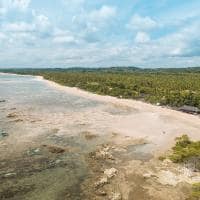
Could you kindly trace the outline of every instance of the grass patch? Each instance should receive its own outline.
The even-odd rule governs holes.
[[[176,139],[176,143],[174,147],[172,148],[173,152],[172,153],[169,157],[173,162],[178,163],[189,163],[193,164],[193,165],[196,169],[200,170],[200,141],[191,141],[187,135],[182,135],[181,137],[177,137]]]
[[[181,137],[177,137],[175,146],[172,149],[172,154],[168,156],[170,160],[175,163],[185,163],[192,167],[193,168],[198,171],[200,171],[200,141],[191,141],[189,137],[186,135],[182,135]],[[192,186],[192,191],[190,197],[186,200],[200,200],[200,182],[196,183],[195,182]],[[162,157],[158,159],[160,160],[165,157],[163,157],[161,156]]]
[[[192,185],[192,192],[190,200],[199,200],[200,198],[200,182],[198,183],[196,183]]]

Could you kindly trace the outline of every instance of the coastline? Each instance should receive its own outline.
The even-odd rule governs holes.
[[[6,163],[3,168],[4,173],[0,177],[3,191],[0,190],[0,197],[8,189],[20,196],[22,200],[25,195],[29,199],[35,199],[34,193],[41,193],[36,199],[55,199],[55,194],[64,195],[67,189],[66,199],[74,199],[78,196],[72,192],[78,188],[82,199],[93,199],[104,200],[116,197],[120,200],[131,200],[133,196],[137,199],[167,199],[180,200],[180,194],[183,199],[189,196],[191,184],[199,181],[199,173],[186,168],[182,165],[175,164],[167,159],[163,161],[159,160],[159,156],[165,156],[174,144],[174,138],[183,134],[188,134],[190,138],[199,140],[200,119],[196,116],[135,100],[121,99],[114,97],[97,95],[77,88],[66,87],[45,79],[41,76],[34,76],[28,75],[33,85],[41,85],[42,90],[34,92],[28,87],[29,92],[26,96],[37,94],[43,95],[43,103],[38,107],[30,100],[30,107],[15,105],[11,106],[2,103],[3,114],[13,129],[8,130],[9,136],[0,141],[2,153],[0,159]],[[78,96],[77,106],[83,105],[84,100],[99,101],[95,106],[76,111],[67,109],[71,104],[71,95],[75,100]],[[46,109],[48,95],[44,92],[46,88],[50,95],[49,98],[55,98],[55,93],[69,99],[61,108],[54,109],[63,102],[57,99]],[[16,80],[22,82],[16,87],[22,91],[28,79],[17,77],[26,75],[11,74],[16,76]],[[26,194],[23,193],[25,186],[33,183]],[[85,177],[83,181],[79,181],[78,174]],[[17,92],[18,97],[24,98],[23,93]],[[67,185],[73,181],[79,184]],[[120,112],[112,114],[112,110]],[[123,115],[123,111],[128,112]],[[40,190],[45,187],[45,191]]]
[[[63,85],[60,84],[46,79],[42,76],[30,75],[24,75],[12,73],[6,73],[0,72],[0,75],[4,75],[7,74],[17,76],[25,76],[34,77],[38,80],[42,81],[46,83],[50,86],[55,88],[59,90],[61,90],[74,95],[79,96],[93,100],[99,101],[107,103],[119,104],[123,106],[133,107],[137,107],[140,108],[144,106],[145,109],[154,109],[158,111],[167,111],[172,112],[175,114],[179,114],[182,116],[187,116],[189,115],[194,117],[195,118],[200,118],[198,115],[187,113],[172,109],[171,107],[163,106],[157,106],[157,105],[142,101],[138,100],[121,98],[122,99],[113,96],[105,95],[101,95],[94,93],[75,87],[71,87]]]
[[[126,123],[121,130],[121,135],[129,137],[136,139],[142,139],[146,138],[148,142],[154,143],[155,147],[154,155],[158,156],[170,149],[175,143],[175,138],[180,136],[186,134],[193,140],[199,140],[200,136],[196,130],[200,123],[200,118],[199,116],[186,113],[180,111],[174,110],[170,108],[158,106],[148,103],[131,99],[120,99],[116,97],[101,95],[93,93],[74,87],[64,86],[52,81],[44,79],[44,77],[40,76],[35,77],[40,81],[44,82],[48,85],[57,89],[73,95],[78,96],[96,101],[98,101],[119,107],[130,109],[138,110],[143,116],[137,116],[139,122],[135,124],[135,130],[130,133],[133,128],[134,120],[135,116],[133,114],[130,118],[120,119],[118,123],[118,130],[120,130],[122,121]],[[166,128],[162,120],[154,121],[154,114],[156,117],[162,118],[163,116],[167,118],[166,123]],[[140,123],[142,123],[147,127],[141,135],[141,129],[137,127],[137,125],[141,126]],[[155,129],[157,131],[153,134],[148,132]],[[148,115],[149,113],[153,114],[152,119]],[[177,132],[171,133],[172,129],[177,130]],[[174,121],[177,121],[177,125],[174,125]],[[165,131],[170,133],[163,135]],[[170,124],[169,126],[171,118],[172,120],[171,126]],[[160,121],[163,125],[158,125]],[[192,126],[196,128],[193,130],[191,128]],[[186,132],[182,128],[188,129]]]
[[[25,76],[30,77],[37,77],[35,76],[26,74],[28,75],[25,75],[20,74],[10,73],[0,72],[0,75],[7,75],[18,76],[27,77]]]
[[[184,128],[187,130],[191,130],[191,127],[199,127],[200,121],[199,116],[190,114],[175,110],[171,109],[172,108],[163,107],[140,101],[131,99],[120,99],[116,97],[101,95],[93,93],[74,87],[64,86],[52,81],[46,79],[42,76],[27,75],[23,75],[7,73],[0,73],[0,74],[5,74],[21,76],[28,76],[36,78],[39,81],[45,82],[48,86],[53,87],[57,90],[63,91],[70,94],[92,100],[101,102],[123,108],[130,109],[138,110],[141,114],[141,116],[137,116],[138,120],[136,124],[141,122],[147,128],[144,130],[144,134],[141,134],[141,130],[137,128],[131,134],[130,131],[133,127],[132,119],[136,120],[134,114],[129,118],[124,119],[125,124],[123,128],[123,135],[132,136],[135,138],[148,137],[151,141],[155,139],[156,141],[156,137],[161,137],[162,132],[168,131],[170,132],[174,129],[179,130],[172,136],[170,133],[168,136],[164,135],[160,142],[164,144],[163,151],[171,147],[174,143],[174,138],[179,136],[182,134],[188,134],[192,139],[196,140],[200,139],[198,134],[192,131],[186,132],[178,131]],[[157,118],[161,118],[163,117],[167,119],[166,123],[168,123],[167,127],[161,127],[166,125],[164,124],[162,119],[151,121],[153,117]],[[157,131],[157,133],[151,134],[147,133],[152,129]],[[172,128],[168,126],[170,126],[170,120],[178,122],[175,126],[175,122],[171,123]],[[120,119],[118,125],[118,130],[120,130]],[[161,122],[163,125],[155,124]],[[149,112],[151,115],[153,116],[149,116]],[[165,137],[166,141],[163,141]]]
[[[76,87],[72,87],[61,85],[57,83],[46,79],[42,76],[35,76],[37,79],[47,83],[50,86],[55,88],[66,92],[74,95],[79,96],[93,100],[99,101],[103,102],[108,103],[118,104],[124,106],[139,108],[143,107],[148,110],[149,109],[154,109],[158,111],[167,111],[172,112],[175,114],[179,114],[183,116],[185,116],[189,115],[194,117],[195,118],[199,118],[198,115],[195,115],[186,113],[172,109],[169,107],[159,106],[149,103],[138,100],[130,99],[126,99],[122,98],[122,99],[115,97],[107,95],[101,95],[94,93],[86,91]]]

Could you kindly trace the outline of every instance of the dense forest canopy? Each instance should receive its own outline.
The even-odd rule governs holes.
[[[161,69],[163,68],[155,69],[142,69],[134,67],[114,67],[112,68],[102,68],[96,69],[92,68],[84,69],[86,68],[54,69],[1,69],[0,71],[5,72],[24,74],[40,75],[47,79],[58,83],[64,85],[72,87],[77,87],[92,92],[103,95],[108,95],[122,98],[137,99],[152,103],[158,103],[161,105],[168,105],[174,107],[180,107],[184,105],[194,106],[200,108],[200,67],[192,68],[177,68]]]

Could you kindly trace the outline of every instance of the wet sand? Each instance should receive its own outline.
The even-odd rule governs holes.
[[[133,112],[125,116],[123,115],[121,116],[113,122],[112,127],[117,133],[121,133],[122,135],[137,138],[145,138],[153,143],[158,146],[159,152],[165,151],[171,147],[174,143],[174,138],[183,134],[188,134],[191,138],[195,140],[199,140],[200,138],[199,129],[200,131],[200,116],[193,115],[173,110],[169,108],[157,106],[143,102],[134,100],[120,99],[115,97],[99,95],[87,92],[77,88],[62,86],[54,82],[43,79],[43,77],[38,77],[39,80],[43,80],[49,85],[65,92],[93,100],[100,101],[111,105],[117,109],[127,110]]]
[[[0,103],[0,129],[9,135],[3,134],[0,140],[0,199],[20,200],[25,199],[52,200],[63,199],[76,200],[81,199],[118,200],[122,199],[127,200],[141,199],[178,200],[186,199],[189,195],[191,188],[190,183],[199,181],[199,173],[189,170],[183,166],[176,165],[167,160],[163,162],[158,160],[158,156],[169,150],[174,143],[174,138],[179,135],[188,134],[191,138],[199,140],[200,121],[199,117],[152,105],[137,101],[120,99],[93,94],[74,88],[65,87],[46,80],[41,77],[32,77],[21,80],[20,75],[18,80],[14,80],[17,86],[15,93],[11,87],[10,95],[6,96],[10,89],[3,91],[5,102]],[[9,83],[10,88],[12,84],[9,76],[3,84]],[[19,98],[12,98],[13,94]]]

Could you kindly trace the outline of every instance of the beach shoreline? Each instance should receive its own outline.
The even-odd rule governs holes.
[[[174,145],[174,139],[179,136],[183,134],[187,134],[194,140],[199,140],[199,136],[195,131],[191,132],[189,127],[199,127],[200,120],[199,116],[186,113],[171,109],[172,108],[163,107],[140,101],[136,100],[128,99],[120,99],[116,97],[108,96],[101,95],[93,93],[74,87],[64,86],[52,81],[46,79],[42,76],[24,75],[13,74],[11,75],[24,76],[29,76],[34,78],[39,81],[41,81],[51,87],[69,94],[96,101],[129,109],[133,109],[139,111],[141,115],[133,115],[124,119],[125,120],[119,119],[116,130],[121,130],[121,134],[132,137],[137,138],[148,138],[151,142],[155,140],[157,145],[160,143],[159,148],[161,148],[163,152],[170,148]],[[144,124],[144,128],[140,128],[136,127],[132,132],[134,119],[136,121],[135,124],[141,126],[142,122]],[[180,122],[182,123],[180,127],[170,123],[170,120]],[[168,124],[165,129],[161,126],[165,126],[165,122],[161,119],[157,120],[157,118],[162,118],[163,116]],[[187,132],[180,132],[181,126],[190,131]],[[177,132],[171,133],[173,129],[177,129]],[[150,130],[154,131],[156,133],[149,133]],[[166,132],[170,132],[170,134],[163,134]],[[9,73],[0,73],[3,74],[11,74]],[[156,141],[158,136],[160,139]],[[156,118],[154,123],[153,118]],[[135,118],[137,116],[137,121]],[[158,124],[162,123],[163,125]]]
[[[171,118],[177,120],[177,122],[182,121],[189,125],[193,124],[195,126],[199,126],[200,122],[199,116],[182,112],[165,107],[163,107],[140,101],[131,99],[120,99],[116,97],[101,95],[89,92],[76,87],[72,87],[61,85],[55,82],[46,79],[42,76],[36,76],[37,80],[45,82],[48,85],[58,90],[63,91],[70,94],[92,100],[110,104],[111,105],[116,105],[117,107],[121,107],[129,109],[134,109],[140,112],[149,113],[154,113],[159,116],[165,116],[170,119]],[[200,136],[195,132],[190,131],[186,132],[178,131],[172,135],[172,133],[166,135],[165,133],[171,132],[170,126],[165,129],[159,126],[159,121],[157,125],[157,132],[154,134],[148,134],[149,131],[155,129],[154,123],[153,121],[151,125],[151,118],[146,118],[145,113],[144,116],[138,118],[138,126],[140,122],[145,124],[150,129],[144,130],[144,134],[141,134],[141,129],[137,129],[133,131],[133,133],[129,130],[133,129],[132,123],[132,119],[125,119],[125,125],[120,131],[120,124],[121,120],[118,121],[119,126],[117,131],[123,136],[131,137],[135,139],[145,139],[149,142],[155,145],[155,149],[153,153],[156,156],[160,156],[169,149],[175,144],[175,138],[180,136],[183,134],[187,134],[191,139],[195,140],[199,140]],[[180,130],[182,125],[176,127],[173,125],[176,130]]]
[[[103,96],[78,89],[60,85],[57,83],[45,79],[41,76],[34,76],[28,75],[33,86],[39,85],[43,88],[32,94],[31,85],[27,84],[29,93],[25,95],[42,95],[44,100],[42,106],[36,109],[37,105],[32,105],[32,98],[29,104],[21,106],[13,104],[16,110],[12,110],[7,100],[2,104],[2,109],[7,107],[2,115],[13,128],[8,130],[9,135],[1,140],[1,148],[4,153],[0,158],[5,162],[3,169],[4,172],[0,179],[8,181],[3,183],[5,190],[0,191],[0,198],[10,186],[5,184],[12,179],[12,185],[17,189],[19,196],[24,196],[23,191],[24,185],[33,183],[41,195],[37,199],[46,199],[46,193],[39,190],[47,182],[51,182],[50,186],[46,186],[47,191],[52,195],[49,199],[55,199],[54,196],[59,191],[66,191],[66,186],[73,177],[75,181],[78,181],[76,168],[82,175],[87,176],[83,181],[78,182],[79,185],[73,185],[74,189],[80,187],[79,192],[82,196],[82,199],[93,199],[104,200],[105,196],[111,199],[116,196],[120,199],[131,200],[133,196],[138,199],[145,200],[150,198],[167,200],[169,193],[172,200],[181,200],[176,194],[188,197],[190,189],[190,184],[198,181],[199,174],[188,169],[181,165],[174,164],[168,159],[162,161],[158,159],[161,156],[167,156],[171,148],[175,142],[175,138],[183,134],[187,134],[191,139],[199,140],[200,120],[197,116],[188,114],[139,101],[126,99],[119,99],[115,97]],[[46,93],[50,94],[49,99],[54,98],[56,93],[59,96],[50,107],[45,108],[48,104]],[[72,188],[67,186],[68,190],[67,199],[72,199],[80,194],[74,194]],[[51,193],[52,176],[56,177],[58,187],[54,187],[55,193]],[[75,107],[80,105],[84,106],[84,110],[67,110],[69,106]],[[34,199],[31,192],[35,190],[31,187],[25,195]],[[68,99],[60,109],[55,109],[64,103],[59,97],[63,97]],[[23,85],[26,86],[26,78],[23,84],[18,85],[18,91],[23,90]],[[94,102],[95,107],[87,107],[89,101]],[[74,99],[78,99],[75,105],[71,104]],[[183,188],[179,187],[179,183],[184,184]],[[15,180],[22,180],[18,185]],[[26,75],[11,74],[18,76],[28,76]],[[165,184],[171,186],[166,189]],[[16,95],[22,95],[19,91]],[[73,175],[68,177],[71,171]],[[33,178],[39,175],[39,179]],[[21,77],[16,77],[17,81]],[[24,184],[24,180],[28,181]],[[74,166],[77,166],[74,171]]]
[[[40,81],[42,81],[46,83],[50,86],[56,88],[56,89],[64,91],[73,95],[83,97],[89,99],[103,102],[108,103],[118,104],[131,107],[133,106],[136,107],[143,107],[146,109],[151,109],[167,111],[172,112],[176,114],[180,114],[182,116],[188,116],[186,115],[194,116],[194,118],[198,118],[200,119],[199,115],[195,115],[190,113],[187,113],[180,111],[174,109],[169,106],[160,106],[146,102],[140,100],[130,99],[120,98],[112,96],[106,95],[102,95],[94,93],[81,89],[77,87],[73,87],[62,85],[53,81],[45,79],[43,76],[35,75],[25,75],[10,73],[6,73],[0,72],[0,75],[5,75],[7,74],[15,76],[22,76],[33,77]]]

